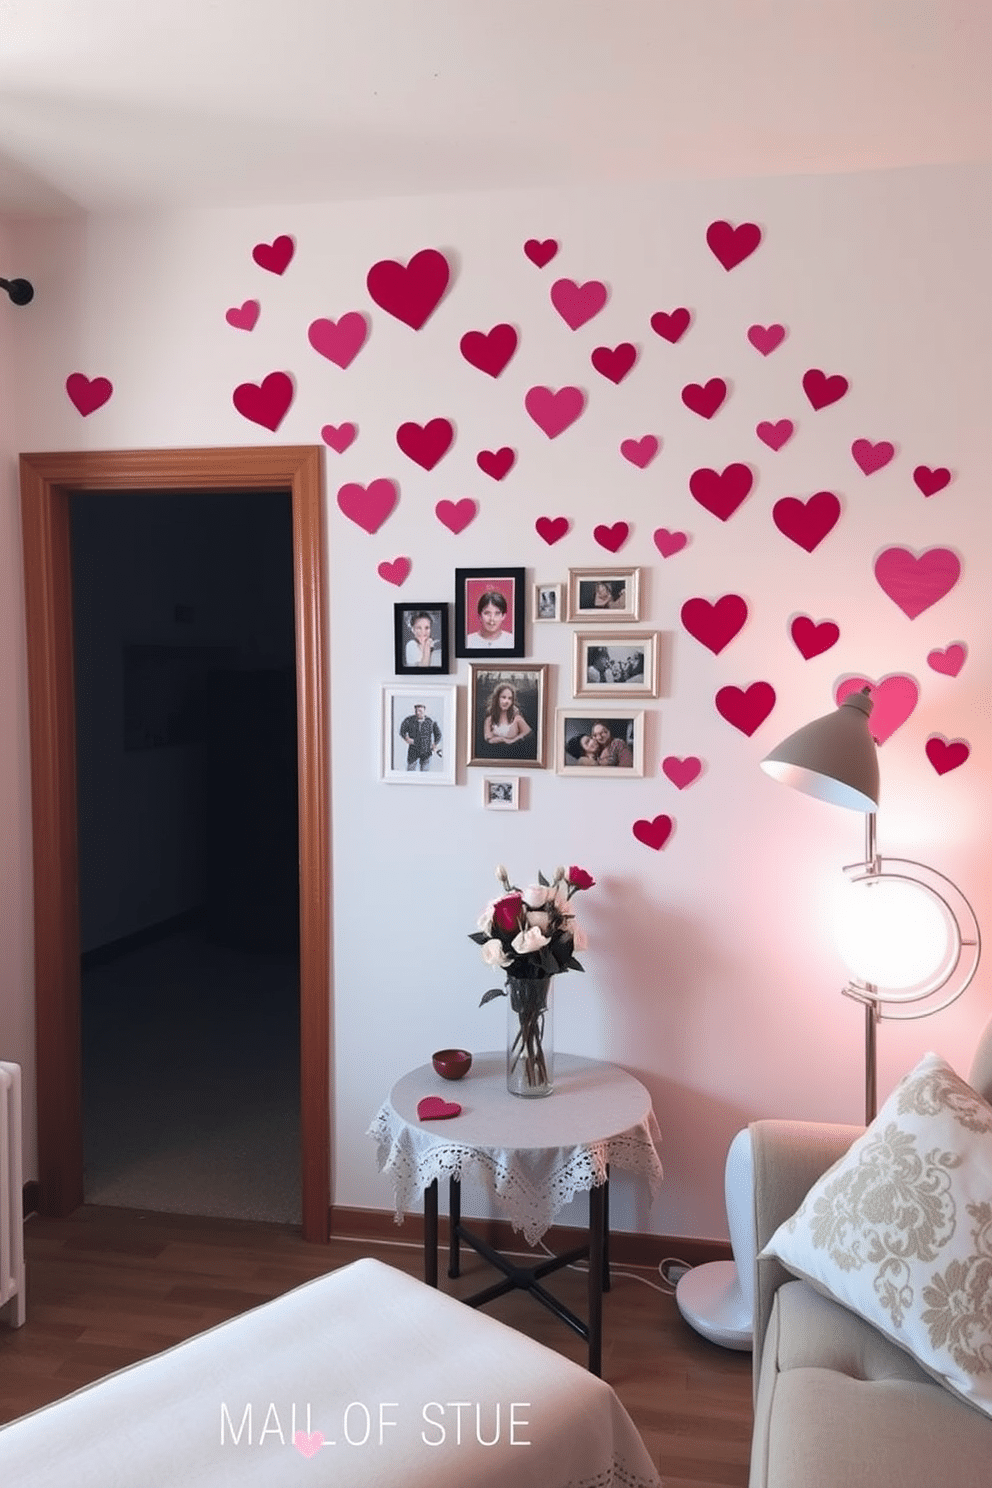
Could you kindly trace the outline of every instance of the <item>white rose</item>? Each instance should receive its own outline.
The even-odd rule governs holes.
[[[547,929],[549,916],[544,910],[532,910],[527,912],[526,921],[527,927],[535,927],[543,931]]]
[[[539,909],[546,903],[552,892],[548,887],[539,885],[530,885],[524,893],[524,900],[528,907]]]
[[[489,965],[504,968],[510,965],[510,959],[504,955],[502,944],[499,940],[494,938],[489,940],[482,945],[481,952],[484,961]]]
[[[490,933],[492,927],[494,907],[496,901],[494,900],[489,902],[477,922],[477,928],[484,933]]]
[[[570,913],[563,918],[562,929],[564,933],[572,936],[574,951],[585,951],[588,947],[587,936],[574,915]]]
[[[540,950],[550,942],[548,938],[538,927],[531,927],[519,933],[511,943],[513,949],[521,955]]]

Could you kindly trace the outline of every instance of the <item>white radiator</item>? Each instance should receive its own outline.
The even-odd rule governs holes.
[[[18,1064],[0,1062],[0,1319],[18,1328],[25,1322],[25,1275],[23,1238],[21,1087],[21,1070]]]

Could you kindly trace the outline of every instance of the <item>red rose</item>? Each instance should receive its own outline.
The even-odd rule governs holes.
[[[518,928],[523,901],[521,893],[506,896],[495,903],[493,911],[493,919],[497,928],[506,932],[514,931]]]
[[[583,868],[574,865],[569,867],[567,875],[567,881],[570,885],[579,890],[589,889],[595,885],[595,879]]]

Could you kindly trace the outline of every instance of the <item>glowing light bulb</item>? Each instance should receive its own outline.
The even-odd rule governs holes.
[[[838,911],[835,923],[835,943],[846,964],[856,977],[881,988],[904,989],[922,986],[946,973],[958,946],[957,927],[942,902],[922,885],[881,876],[846,881],[838,897]]]

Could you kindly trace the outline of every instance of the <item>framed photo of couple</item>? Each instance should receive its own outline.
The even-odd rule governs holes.
[[[567,620],[572,621],[590,620],[598,624],[635,621],[640,620],[640,568],[612,568],[569,569]]]
[[[582,712],[575,708],[561,708],[556,711],[554,746],[556,772],[563,775],[575,775],[581,778],[633,778],[643,776],[644,741],[643,712],[609,706],[601,713]]]
[[[421,686],[403,685],[385,686],[382,692],[382,764],[381,777],[385,782],[418,785],[454,785],[455,779],[456,747],[456,687],[430,684]]]
[[[465,658],[477,658],[491,651],[498,657],[524,657],[525,591],[525,570],[521,568],[493,568],[456,568],[455,573],[455,656]]]
[[[511,768],[530,767],[543,768],[546,764],[546,700],[548,664],[510,663],[501,666],[490,662],[476,662],[470,667],[468,765],[487,765],[500,761]]]

